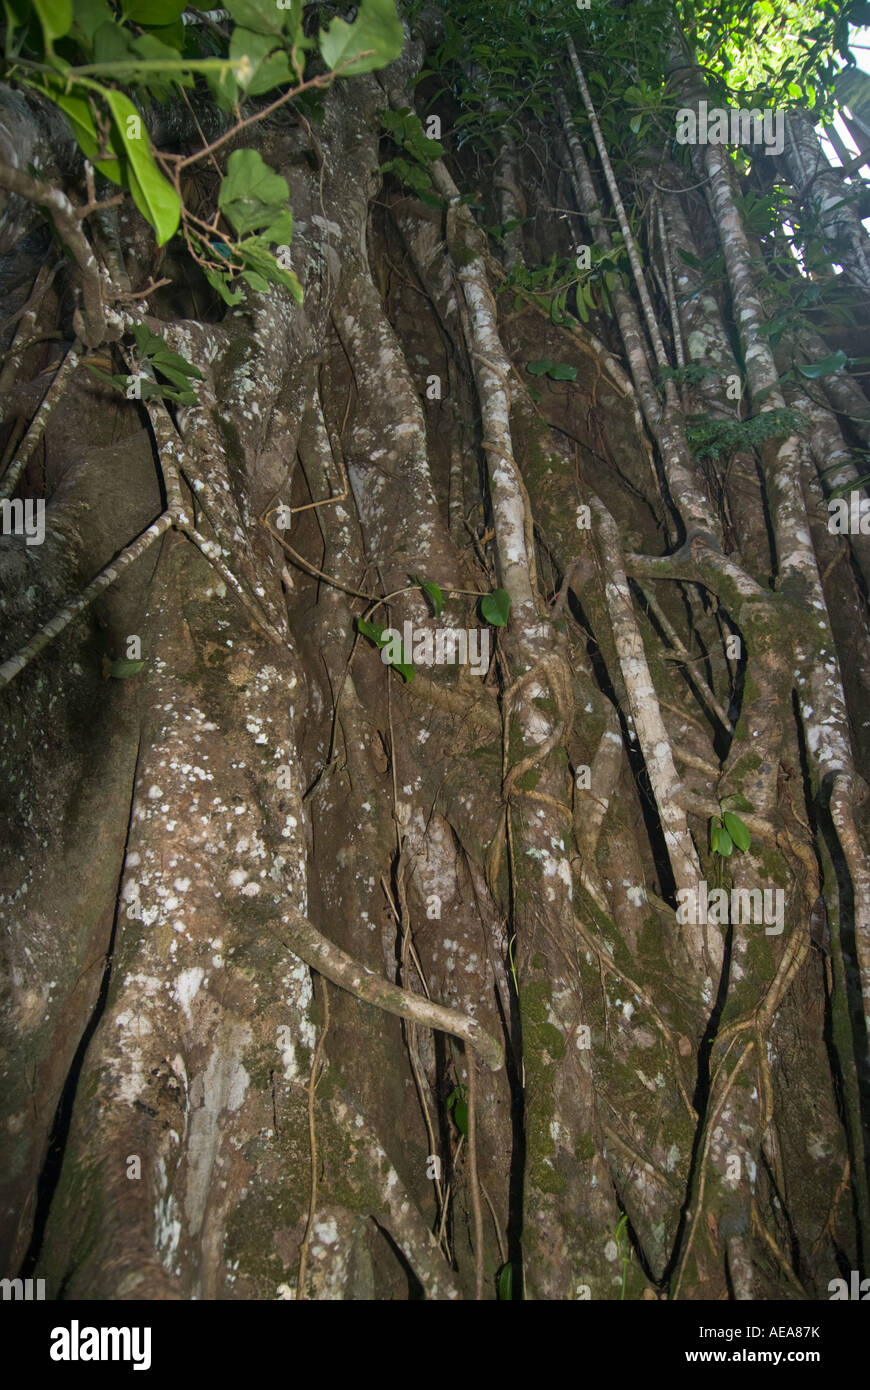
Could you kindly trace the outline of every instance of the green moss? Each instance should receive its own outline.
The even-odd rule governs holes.
[[[574,1153],[578,1161],[588,1161],[595,1157],[597,1150],[597,1146],[593,1135],[586,1135],[581,1138],[575,1146]]]
[[[534,1166],[533,1174],[536,1187],[540,1190],[552,1194],[558,1194],[565,1190],[567,1179],[548,1163],[542,1162]]]
[[[468,266],[478,259],[479,252],[468,244],[458,243],[452,247],[450,252],[452,261],[457,268],[463,268]]]
[[[213,421],[223,441],[230,458],[239,459],[243,458],[243,450],[240,436],[236,427],[228,415],[221,413],[215,409],[211,412]]]

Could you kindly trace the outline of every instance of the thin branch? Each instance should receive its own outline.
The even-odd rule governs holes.
[[[10,465],[0,484],[0,498],[8,498],[12,496],[19,478],[43,435],[51,413],[61,396],[79,361],[81,344],[77,339],[70,348],[56,370],[53,380],[33,418],[16,457]]]
[[[31,176],[0,161],[0,187],[44,208],[50,213],[61,239],[72,254],[81,272],[85,332],[84,339],[87,346],[95,347],[104,341],[106,334],[105,312],[102,297],[102,285],[97,260],[81,229],[76,210],[62,190]]]
[[[358,998],[387,1012],[459,1038],[477,1050],[493,1071],[498,1071],[504,1062],[502,1045],[474,1019],[456,1010],[427,1000],[385,980],[354,959],[330,941],[301,913],[288,904],[277,929],[289,949],[313,969]]]

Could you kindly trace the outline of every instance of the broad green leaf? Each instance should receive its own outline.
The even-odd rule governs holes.
[[[142,398],[159,398],[171,400],[186,404],[196,404],[196,395],[192,390],[188,389],[177,390],[170,386],[148,379],[142,379],[140,383],[140,393]]]
[[[156,38],[172,50],[174,55],[180,54],[185,50],[189,32],[185,27],[181,20],[169,25],[148,27],[147,34]],[[199,36],[194,33],[193,40],[199,50],[197,42]],[[199,52],[199,56],[207,56],[205,52]]]
[[[249,58],[249,68],[243,78],[239,69],[236,74],[239,86],[251,96],[261,94],[282,83],[290,84],[292,80],[288,56],[280,45],[282,41],[274,36],[261,34],[237,26],[232,35],[230,46],[230,57],[237,61],[243,57]]]
[[[440,617],[443,610],[443,593],[439,585],[433,581],[424,580],[416,576],[412,576],[413,583],[420,587],[429,599],[431,603],[436,617]]]
[[[279,245],[284,244],[289,244],[293,236],[293,217],[289,208],[280,213],[277,219],[262,230],[262,240]]]
[[[274,221],[289,201],[289,188],[286,180],[267,165],[255,149],[235,150],[229,157],[226,175],[222,181],[219,193],[219,207],[239,235],[258,230]]]
[[[225,274],[212,269],[206,266],[202,266],[203,272],[208,282],[217,292],[225,303],[232,307],[239,304],[243,297],[240,289],[231,289],[229,277]]]
[[[556,363],[551,366],[548,374],[551,379],[556,380],[568,380],[575,381],[578,374],[577,368],[571,365],[563,363]]]
[[[810,364],[798,364],[797,369],[806,379],[817,379],[842,369],[848,361],[847,355],[842,349],[838,350],[821,360]]]
[[[361,618],[356,618],[356,625],[359,632],[370,639],[380,648],[386,645],[386,640],[383,636],[386,629],[381,625],[371,623]]]
[[[410,683],[414,679],[415,671],[412,664],[401,661],[387,663],[402,676],[406,683]]]
[[[154,334],[146,324],[138,323],[133,326],[132,335],[140,354],[149,355],[158,350],[167,347],[165,341],[161,336]]]
[[[218,72],[206,71],[204,75],[208,87],[219,109],[223,111],[230,111],[238,104],[239,96],[239,87],[234,73],[228,64],[226,69]]]
[[[246,270],[241,273],[241,278],[253,288],[255,292],[263,294],[268,293],[269,287],[269,283],[267,279],[256,272],[250,270]]]
[[[108,374],[99,368],[90,363],[84,362],[86,369],[94,375],[125,394],[129,384],[129,379],[127,375]]]
[[[114,158],[97,160],[100,147],[99,138],[91,104],[86,98],[64,90],[66,83],[60,78],[46,75],[35,85],[66,114],[75,137],[85,157],[91,161],[99,171],[115,183],[121,184],[121,165]]]
[[[283,13],[283,27],[289,43],[293,44],[298,42],[301,37],[301,27],[303,7],[303,0],[277,0],[278,6]],[[313,40],[305,40],[304,47],[314,47]]]
[[[526,370],[531,374],[537,376],[542,376],[548,374],[551,369],[555,364],[550,360],[538,360],[526,363]]]
[[[270,91],[279,86],[291,85],[293,81],[289,58],[284,52],[275,52],[260,65],[246,89],[249,96],[260,95]]]
[[[145,660],[123,659],[112,660],[104,659],[103,673],[105,678],[120,679],[128,679],[140,672],[145,664]]]
[[[510,597],[504,589],[499,588],[491,593],[483,596],[480,603],[481,614],[485,620],[494,626],[503,627],[507,625],[510,608]]]
[[[246,29],[263,34],[280,35],[284,27],[286,5],[273,0],[226,0],[226,7],[230,12],[237,24]],[[147,4],[149,0],[142,0]]]
[[[497,1297],[498,1301],[512,1301],[513,1297],[513,1268],[512,1263],[507,1262],[500,1269],[497,1276]]]
[[[730,835],[719,820],[713,820],[711,824],[710,836],[711,842],[711,849],[724,857],[730,857],[733,850],[733,842]]]
[[[158,247],[166,243],[176,232],[180,219],[181,206],[178,195],[173,187],[160,172],[154,160],[143,120],[130,98],[117,90],[105,88],[102,93],[110,109],[114,123],[114,147],[119,154],[123,154],[126,167],[122,169],[123,176],[141,213],[155,230]]]
[[[244,260],[246,269],[253,270],[270,283],[277,284],[289,290],[297,304],[302,304],[304,297],[302,287],[294,271],[281,265],[270,249],[268,243],[261,237],[250,237],[235,246],[235,253]]]
[[[741,793],[734,793],[724,798],[721,803],[722,806],[726,806],[733,811],[747,811],[752,812],[754,808],[751,802]],[[836,467],[842,466],[837,463]]]
[[[73,11],[72,0],[31,0],[32,5],[40,21],[45,39],[46,48],[51,51],[54,40],[64,37],[69,31],[73,22]]]
[[[171,25],[179,19],[188,5],[188,0],[122,0],[122,10],[124,18],[138,24],[152,26]]]
[[[747,852],[751,842],[751,835],[745,823],[736,815],[730,812],[724,812],[723,819],[725,830],[738,849],[742,852]]]
[[[167,375],[172,371],[184,379],[193,377],[202,381],[203,377],[198,368],[186,361],[183,357],[167,348],[152,355],[151,359],[156,369]],[[186,384],[183,379],[179,384]]]
[[[88,42],[92,43],[96,31],[104,23],[114,21],[113,13],[106,0],[74,0],[73,8],[74,24]]]
[[[320,31],[319,44],[321,55],[331,70],[342,64],[342,75],[355,75],[379,69],[394,61],[401,53],[404,42],[404,31],[396,10],[395,0],[362,0],[354,23],[349,25],[339,17],[333,19],[328,29]],[[364,52],[368,56],[356,57]]]
[[[92,39],[94,61],[101,63],[128,61],[131,56],[130,42],[133,36],[111,18],[96,29]]]

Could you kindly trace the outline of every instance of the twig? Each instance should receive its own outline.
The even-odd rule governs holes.
[[[288,904],[277,926],[277,933],[285,942],[288,948],[308,965],[351,994],[387,1012],[459,1038],[477,1050],[493,1071],[499,1070],[504,1062],[502,1046],[476,1020],[454,1009],[433,1002],[411,993],[375,974],[331,942],[297,909]]]
[[[43,650],[106,589],[167,530],[173,525],[173,518],[170,512],[166,511],[92,580],[81,593],[58,611],[30,640],[27,644],[0,666],[0,690],[9,684],[30,661]]]
[[[97,260],[81,229],[75,208],[62,190],[31,176],[0,161],[0,187],[44,208],[50,213],[61,239],[70,251],[81,271],[86,345],[90,347],[98,346],[105,338],[106,329],[101,282]]]
[[[66,354],[56,371],[52,381],[32,420],[17,456],[10,465],[0,484],[0,498],[10,498],[20,476],[44,433],[50,414],[63,392],[71,375],[78,364],[81,344],[77,339]]]

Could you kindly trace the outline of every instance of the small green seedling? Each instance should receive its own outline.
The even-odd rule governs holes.
[[[452,1113],[452,1117],[461,1135],[467,1137],[468,1131],[468,1110],[466,1094],[466,1087],[462,1085],[457,1085],[447,1098],[446,1105],[448,1113]]]
[[[510,597],[504,589],[499,588],[489,594],[482,596],[480,603],[480,611],[484,620],[494,626],[503,627],[507,626],[511,602]]]
[[[735,847],[740,851],[746,853],[751,843],[751,834],[743,820],[731,811],[723,812],[720,817],[710,817],[710,843],[712,852],[726,858],[731,856]]]
[[[435,617],[440,617],[442,613],[444,604],[443,592],[440,586],[433,581],[425,580],[414,574],[411,578],[412,583],[421,589],[431,604]]]
[[[381,625],[372,623],[360,618],[356,618],[356,625],[360,634],[366,637],[380,650],[387,646],[390,640],[384,635],[387,630]],[[407,684],[413,679],[415,672],[412,663],[405,661],[387,661],[404,679]],[[402,655],[406,655],[404,647]]]

